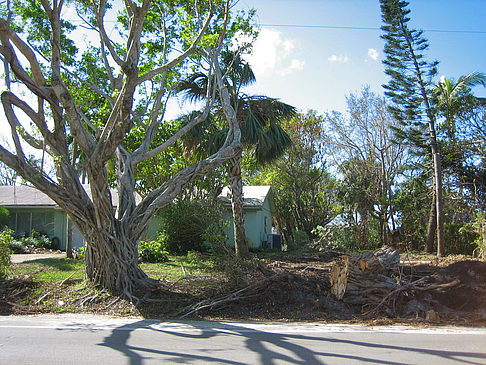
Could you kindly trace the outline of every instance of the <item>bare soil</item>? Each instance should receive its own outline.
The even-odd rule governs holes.
[[[333,262],[342,254],[337,252],[310,252],[293,255],[285,254],[261,255],[237,268],[232,266],[205,276],[188,276],[173,282],[163,281],[160,290],[143,296],[143,301],[129,303],[87,285],[80,289],[78,280],[52,284],[43,291],[51,298],[50,305],[36,298],[27,299],[42,284],[25,275],[0,282],[0,314],[42,313],[55,311],[80,312],[121,315],[140,315],[147,318],[168,319],[199,319],[307,321],[378,323],[420,323],[486,326],[486,262],[464,257],[450,257],[439,260],[431,257],[403,255],[396,280],[409,284],[418,281],[416,285],[404,285],[388,297],[383,305],[351,305],[344,300],[337,300],[330,292],[330,272]],[[62,308],[54,303],[66,303]]]

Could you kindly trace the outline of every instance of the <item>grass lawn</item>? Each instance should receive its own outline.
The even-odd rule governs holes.
[[[181,309],[180,302],[186,303],[189,299],[195,299],[200,295],[218,291],[214,278],[218,276],[214,271],[214,265],[208,256],[190,252],[187,256],[171,256],[169,261],[161,263],[141,263],[141,267],[150,277],[160,280],[174,296],[164,308],[152,305],[146,305],[142,308],[136,308],[133,304],[123,300],[118,300],[105,291],[97,289],[84,279],[84,261],[65,258],[55,258],[41,259],[10,265],[8,280],[0,284],[0,313],[52,313],[75,312],[100,312],[106,314],[126,314],[139,315],[141,310],[146,312],[163,311]]]

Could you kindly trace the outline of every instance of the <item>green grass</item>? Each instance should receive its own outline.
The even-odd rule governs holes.
[[[134,314],[152,310],[152,305],[155,311],[152,315],[160,313],[175,313],[182,307],[188,305],[188,298],[192,298],[218,291],[213,262],[206,254],[192,253],[186,256],[171,256],[169,261],[162,263],[140,263],[141,268],[151,277],[170,283],[173,296],[165,298],[165,293],[161,293],[162,305],[151,304],[138,308],[125,301],[120,301],[114,306],[109,305],[117,298],[112,296],[108,292],[95,287],[85,280],[84,261],[64,258],[41,259],[10,265],[9,277],[15,285],[11,300],[19,305],[16,309],[18,313],[44,313],[83,312],[95,311],[103,313],[107,310],[120,314]],[[95,297],[94,301],[85,304],[85,299]]]
[[[34,280],[48,282],[48,283],[59,282],[69,277],[76,279],[82,279],[84,276],[84,261],[62,258],[50,258],[48,259],[40,259],[13,265],[10,266],[9,276],[12,277],[23,275],[28,275]],[[212,274],[210,272],[213,267],[213,262],[208,258],[198,254],[193,254],[188,256],[171,256],[169,261],[162,263],[141,263],[140,266],[149,276],[170,281],[179,279],[186,276],[207,276]]]
[[[206,276],[210,275],[210,272],[213,267],[212,261],[205,257],[195,254],[197,255],[181,256],[170,256],[169,261],[161,263],[141,263],[141,268],[150,276],[157,279],[162,279],[170,281],[179,279],[187,275],[194,276]]]
[[[9,272],[9,277],[13,277],[23,275],[28,275],[34,280],[38,281],[53,282],[61,281],[71,276],[74,279],[82,279],[84,276],[84,262],[65,258],[58,259],[56,258],[50,258],[48,259],[40,259],[36,260],[13,265],[11,265]]]

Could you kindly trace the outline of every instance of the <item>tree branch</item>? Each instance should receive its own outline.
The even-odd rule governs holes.
[[[197,37],[191,45],[187,50],[177,57],[168,62],[161,66],[140,76],[139,77],[137,83],[140,84],[166,71],[182,62],[185,59],[196,51],[196,47],[203,37],[210,23],[212,17],[214,12],[212,5],[211,8],[204,24]]]

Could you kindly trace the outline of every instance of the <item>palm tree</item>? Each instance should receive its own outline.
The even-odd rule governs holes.
[[[460,78],[456,81],[446,78],[441,79],[433,90],[434,96],[434,100],[437,110],[445,116],[444,126],[452,141],[455,141],[456,136],[455,135],[456,130],[455,125],[455,118],[464,108],[466,106],[465,99],[472,96],[471,88],[478,85],[482,85],[486,87],[486,75],[479,72],[474,72],[458,77]]]
[[[297,112],[295,108],[276,99],[263,96],[248,96],[241,92],[242,88],[255,82],[255,77],[249,64],[243,60],[239,52],[229,51],[222,52],[221,66],[224,76],[224,81],[229,92],[232,106],[235,111],[242,133],[242,143],[248,154],[254,158],[257,163],[262,164],[268,163],[280,157],[291,144],[291,138],[280,125],[281,120],[295,116]],[[241,172],[242,151],[237,156],[228,161],[227,167],[233,214],[235,248],[237,256],[244,257],[248,255],[248,245],[244,225],[243,196],[243,188]],[[189,100],[196,101],[204,99],[207,94],[208,77],[201,74],[196,74],[179,84],[179,91],[184,93]],[[223,142],[221,138],[227,131],[222,130],[212,135],[210,142],[203,148],[209,153]],[[217,105],[212,117],[224,123],[224,116],[220,105]],[[191,135],[191,148],[197,144],[198,129],[195,129]]]
[[[471,88],[478,85],[482,85],[486,87],[486,75],[479,72],[474,72],[459,77],[457,81],[443,77],[433,89],[433,96],[432,100],[436,114],[443,117],[444,121],[440,125],[450,139],[450,143],[443,143],[441,147],[443,157],[445,164],[453,167],[462,176],[461,168],[457,169],[457,162],[464,160],[465,149],[463,144],[457,141],[456,136],[456,118],[468,110],[474,105],[482,101],[474,97],[472,93]],[[426,252],[432,252],[434,242],[433,237],[436,227],[433,223],[437,212],[433,205],[429,217],[429,227],[426,240]]]

